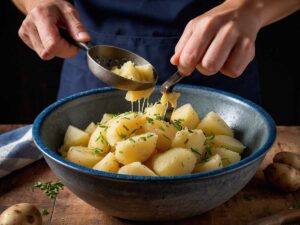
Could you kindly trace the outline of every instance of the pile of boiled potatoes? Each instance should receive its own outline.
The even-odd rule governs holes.
[[[241,154],[245,148],[241,142],[234,138],[234,132],[219,115],[214,112],[210,112],[200,120],[198,114],[191,104],[185,104],[175,110],[172,115],[170,124],[162,119],[166,109],[166,104],[156,103],[146,108],[144,112],[127,112],[120,114],[104,114],[102,120],[97,123],[91,122],[85,130],[80,129],[70,125],[65,134],[63,146],[59,150],[60,154],[66,159],[76,164],[97,170],[107,172],[131,175],[154,176],[168,176],[188,174],[218,169],[241,160]]]

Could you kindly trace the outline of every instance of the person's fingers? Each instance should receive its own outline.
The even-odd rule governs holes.
[[[48,55],[44,55],[44,47],[39,37],[39,34],[35,26],[31,21],[30,19],[25,19],[23,22],[19,32],[20,35],[22,40],[39,55],[42,59],[47,60],[53,58],[53,56]]]
[[[180,55],[178,67],[179,71],[183,74],[188,75],[192,73],[199,61],[200,61],[211,42],[216,33],[219,28],[220,24],[218,20],[213,20],[209,18],[205,18],[200,21],[195,25],[194,30],[192,35],[184,46]]]
[[[45,17],[37,16],[37,18],[39,18],[36,22],[36,26],[41,40],[44,48],[44,51],[41,57],[43,59],[44,59],[50,56],[55,56],[63,58],[67,58],[72,57],[76,55],[78,50],[77,47],[74,46],[70,44],[65,40],[62,38],[59,32],[59,28],[57,27],[58,19],[57,17]]]
[[[237,77],[241,75],[247,66],[253,59],[255,55],[255,47],[254,42],[249,39],[251,38],[242,38],[241,40],[237,42],[224,65],[221,69],[221,72],[225,75],[229,76],[230,77]]]
[[[27,36],[27,32],[23,25],[24,24],[24,20],[23,23],[19,29],[18,32],[18,34],[21,39],[27,46],[33,50],[34,50],[33,46],[28,35]]]
[[[202,59],[199,64],[201,65],[197,68],[202,74],[207,75],[211,75],[215,74],[219,71],[226,61],[232,49],[236,43],[239,35],[239,33],[235,27],[233,22],[229,22],[229,23],[222,27],[213,40],[206,51]]]
[[[79,14],[78,13],[73,6],[69,5],[65,5],[62,10],[63,10],[62,14],[64,18],[64,24],[72,37],[77,41],[82,42],[86,42],[90,40],[90,37],[87,31],[82,23],[79,18]]]
[[[184,30],[184,31],[175,47],[175,52],[174,54],[171,58],[170,62],[174,65],[178,65],[179,63],[179,58],[182,50],[186,43],[189,39],[192,34],[193,26],[193,20],[191,20],[187,25]]]

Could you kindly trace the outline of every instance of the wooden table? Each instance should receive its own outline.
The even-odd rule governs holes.
[[[277,152],[283,151],[300,152],[300,127],[284,127],[282,126],[278,128],[278,135],[273,147],[268,153],[258,172],[245,188],[224,204],[202,215],[175,222],[153,223],[151,224],[172,225],[243,225],[249,222],[278,212],[289,208],[296,202],[300,202],[300,190],[294,193],[283,193],[273,188],[266,183],[263,177],[262,169],[269,163]],[[17,171],[12,173],[0,180],[0,211],[1,211],[13,204],[24,202],[32,203],[41,209],[48,209],[49,215],[43,216],[44,224],[63,225],[117,225],[146,224],[117,219],[106,214],[90,206],[78,198],[66,188],[60,192],[56,200],[49,200],[45,194],[39,190],[32,191],[32,186],[35,181],[53,181],[57,179],[43,159]],[[16,128],[18,126],[6,125],[0,125],[0,133]]]

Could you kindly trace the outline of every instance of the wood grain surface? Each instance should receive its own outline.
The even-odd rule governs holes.
[[[202,215],[174,222],[154,223],[146,223],[148,224],[171,225],[243,225],[258,219],[275,214],[287,209],[291,208],[293,204],[300,202],[300,190],[293,193],[284,193],[277,190],[265,182],[262,171],[272,160],[273,156],[278,152],[283,151],[300,152],[300,127],[277,127],[278,134],[276,141],[263,162],[260,169],[252,180],[248,183],[246,187],[224,204]],[[13,204],[24,202],[32,203],[40,209],[48,209],[49,215],[43,216],[44,224],[63,225],[132,225],[147,224],[118,219],[110,216],[90,206],[78,198],[65,187],[59,194],[55,200],[49,200],[45,194],[39,190],[32,190],[32,185],[37,181],[56,181],[57,179],[43,159],[24,168],[14,172],[5,177],[0,180],[0,211],[1,211]],[[19,127],[8,125],[0,125],[0,132],[4,132]]]

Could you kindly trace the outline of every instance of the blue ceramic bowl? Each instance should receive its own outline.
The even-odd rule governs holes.
[[[265,155],[274,141],[276,134],[276,128],[273,120],[262,108],[251,102],[240,97],[224,92],[208,88],[184,85],[180,85],[174,89],[182,94],[179,101],[179,105],[190,102],[198,112],[201,118],[210,111],[216,111],[234,130],[237,138],[243,142],[248,148],[245,152],[241,161],[224,168],[212,171],[195,174],[175,176],[156,177],[132,176],[109,173],[94,170],[77,165],[63,159],[56,151],[62,145],[64,135],[69,123],[83,129],[92,121],[99,121],[103,113],[118,113],[130,110],[130,104],[124,100],[125,92],[107,88],[97,89],[79,93],[56,102],[45,109],[36,119],[33,126],[33,136],[36,144],[52,170],[73,193],[91,205],[113,216],[132,220],[145,221],[175,220],[200,214],[212,209],[228,200],[245,186],[254,175]],[[161,94],[157,91],[151,99],[153,101],[159,98]]]

